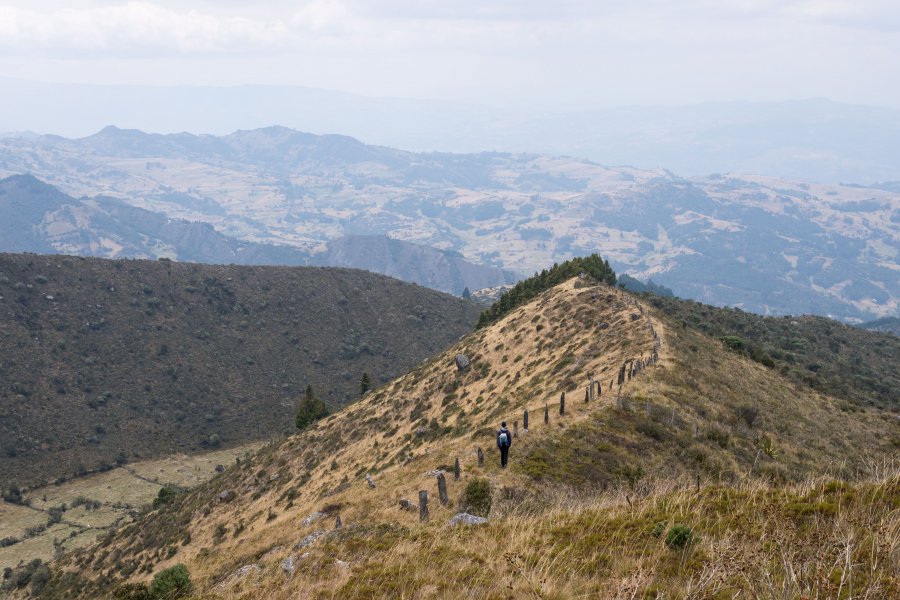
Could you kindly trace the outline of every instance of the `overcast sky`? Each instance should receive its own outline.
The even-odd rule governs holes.
[[[0,0],[0,76],[59,82],[155,84],[292,84],[382,96],[455,100],[491,104],[569,108],[606,107],[627,104],[676,104],[718,100],[776,100],[815,97],[900,108],[900,1],[896,0],[407,0],[315,0],[311,1],[159,0],[124,2],[81,0]]]

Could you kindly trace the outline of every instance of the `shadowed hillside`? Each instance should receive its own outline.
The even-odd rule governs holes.
[[[765,573],[774,589],[807,590],[805,576],[791,574],[796,565],[829,565],[846,550],[849,566],[839,563],[836,582],[812,580],[822,596],[832,594],[844,577],[869,569],[854,585],[878,593],[897,589],[887,561],[896,549],[898,486],[895,471],[872,473],[871,464],[895,451],[900,443],[895,418],[878,410],[842,411],[836,398],[824,396],[738,354],[727,352],[723,342],[687,328],[625,292],[586,278],[573,278],[534,297],[421,365],[305,431],[268,447],[213,479],[148,513],[91,549],[71,554],[55,565],[42,597],[96,596],[117,588],[124,581],[141,582],[177,563],[186,563],[195,583],[193,597],[341,598],[454,597],[611,597],[625,588],[628,597],[655,596],[664,589],[674,597],[698,596],[698,591],[762,596]],[[501,419],[507,420],[515,432],[510,469],[499,469],[494,434]],[[870,483],[815,485],[805,483],[811,475],[851,476],[873,474]],[[480,527],[447,527],[447,519],[462,510],[490,518]],[[429,519],[422,524],[414,506],[423,489],[428,493]],[[446,481],[447,497],[444,503],[435,476]],[[850,534],[846,548],[829,542]],[[781,567],[784,547],[795,550]],[[452,473],[459,460],[459,481]]]
[[[357,399],[361,374],[367,372],[376,384],[390,380],[469,331],[479,310],[470,303],[426,289],[362,271],[324,268],[209,266],[161,261],[114,261],[57,256],[0,254],[0,442],[3,454],[0,463],[1,487],[30,485],[149,456],[175,452],[189,452],[292,432],[298,400],[308,384],[333,409]]]
[[[688,327],[724,341],[732,351],[749,357],[794,381],[846,401],[844,410],[856,410],[858,406],[870,406],[897,411],[900,407],[900,337],[883,332],[851,327],[823,317],[807,316],[765,317],[735,309],[717,308],[691,301],[655,296],[646,299],[654,306],[666,312],[683,328]],[[883,319],[883,323],[891,323],[891,319]]]

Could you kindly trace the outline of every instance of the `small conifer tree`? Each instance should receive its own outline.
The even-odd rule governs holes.
[[[371,389],[371,380],[367,372],[364,372],[361,377],[359,385],[360,385],[360,394],[365,396],[365,393]]]
[[[316,421],[328,415],[328,410],[324,402],[316,398],[311,385],[308,385],[305,392],[304,397],[301,401],[295,419],[295,424],[298,429],[304,429]]]

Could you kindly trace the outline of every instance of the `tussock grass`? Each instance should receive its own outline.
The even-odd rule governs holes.
[[[642,318],[632,296],[619,290],[573,280],[546,292],[408,373],[290,439],[272,445],[93,548],[60,561],[53,589],[74,596],[63,575],[82,571],[80,596],[100,595],[124,580],[116,569],[133,562],[141,567],[127,578],[139,581],[178,561],[189,565],[200,598],[495,597],[508,594],[545,598],[610,597],[777,597],[759,587],[766,572],[772,586],[818,590],[819,597],[831,597],[831,573],[806,575],[837,556],[817,551],[836,548],[836,530],[853,539],[850,575],[856,590],[888,590],[897,557],[884,541],[896,526],[896,471],[876,472],[870,459],[889,455],[896,424],[879,411],[841,412],[837,400],[802,387],[743,356],[723,351],[719,342],[660,318],[645,306]],[[446,527],[469,480],[487,478],[493,491],[489,525],[471,529]],[[647,319],[664,339],[658,364],[625,383],[622,394],[629,409],[618,407],[609,386],[624,361],[650,355],[653,342]],[[500,420],[521,422],[523,409],[530,411],[530,429],[513,442],[510,469],[500,470],[493,437]],[[457,456],[463,469],[460,482],[447,475],[450,506],[439,505],[433,470],[451,465]],[[430,522],[421,525],[417,513],[400,510],[398,499],[416,500],[423,489],[430,493]],[[693,542],[677,552],[665,545],[666,534],[677,523],[691,528]],[[303,537],[332,527],[335,505],[345,527],[300,550],[292,549]],[[585,404],[582,395],[590,377],[603,383],[603,396]],[[278,564],[289,555],[298,560],[297,574],[287,579]],[[853,493],[814,492],[834,479]],[[471,359],[471,368],[458,372],[452,359],[461,351]],[[235,578],[238,568],[255,563],[261,570],[251,577]],[[565,417],[558,414],[560,391],[569,389]],[[304,518],[319,510],[333,515],[306,525]],[[230,490],[236,495],[232,502],[218,502],[218,493]],[[485,450],[485,465],[477,465],[477,447]],[[869,564],[866,584],[856,569]],[[861,553],[874,542],[877,549],[868,558]],[[365,484],[366,473],[374,475],[375,489]],[[544,406],[549,407],[550,423],[544,425]],[[531,321],[548,324],[537,333]]]

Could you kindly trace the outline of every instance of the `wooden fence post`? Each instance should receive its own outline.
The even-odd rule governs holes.
[[[484,462],[484,455],[483,451],[481,447],[477,447],[477,454],[478,464],[479,466],[483,466]]]
[[[565,413],[565,392],[564,390],[561,394],[560,399],[559,413],[562,417]]]
[[[545,406],[544,421],[545,425],[549,424],[549,408],[547,404],[545,402]]]
[[[441,505],[446,506],[449,504],[449,497],[448,497],[446,480],[443,472],[439,472],[437,476],[437,481],[439,497],[439,501]]]
[[[527,407],[524,411],[523,420],[523,427],[525,431],[528,431],[529,425],[529,413]]]
[[[427,490],[419,490],[419,511],[420,521],[424,522],[428,520],[429,516],[428,503],[428,495]]]
[[[455,458],[454,469],[454,478],[455,480],[459,480],[461,476],[461,471],[460,462],[458,457]]]

